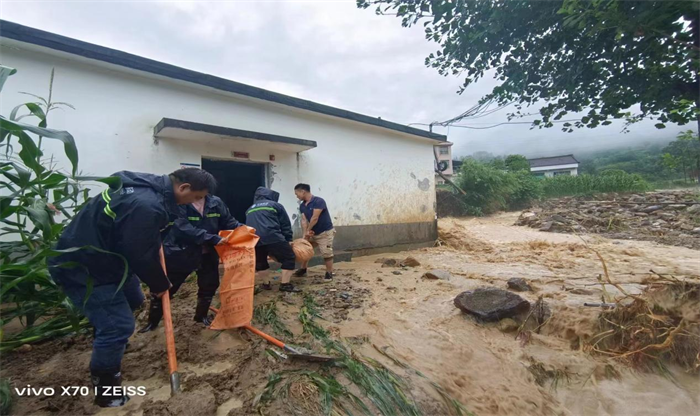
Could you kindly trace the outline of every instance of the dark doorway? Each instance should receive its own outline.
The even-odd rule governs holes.
[[[245,212],[252,204],[255,190],[260,186],[265,186],[265,164],[236,162],[223,160],[206,159],[202,159],[202,168],[210,173],[216,178],[218,185],[216,195],[221,198],[228,207],[232,215],[241,222],[245,222]]]

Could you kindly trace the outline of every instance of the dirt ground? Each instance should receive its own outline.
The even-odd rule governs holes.
[[[322,284],[322,269],[313,267],[309,277],[296,281],[305,292],[312,294],[321,307],[319,323],[334,336],[352,343],[355,353],[376,360],[410,381],[411,394],[427,416],[448,413],[437,394],[421,385],[425,383],[412,372],[400,367],[376,350],[383,349],[441,386],[476,416],[692,415],[700,406],[700,379],[670,365],[668,375],[639,372],[616,360],[582,351],[580,341],[592,335],[599,308],[584,307],[583,302],[600,302],[602,291],[596,277],[603,269],[591,247],[603,255],[611,277],[630,293],[639,293],[650,270],[700,282],[700,252],[646,241],[612,240],[596,235],[580,236],[541,232],[530,228],[513,226],[518,213],[475,219],[440,219],[440,246],[408,252],[354,258],[352,262],[338,264],[335,282]],[[173,302],[178,358],[186,396],[170,400],[163,331],[134,335],[123,365],[124,384],[147,387],[146,397],[134,397],[127,406],[115,410],[92,407],[90,397],[14,398],[13,414],[62,415],[94,414],[111,415],[186,415],[309,414],[308,409],[293,409],[284,401],[260,407],[259,398],[271,374],[290,369],[315,368],[321,364],[281,361],[266,353],[266,343],[238,330],[212,332],[192,322],[196,285],[188,281]],[[533,333],[527,343],[499,324],[478,323],[455,308],[452,300],[461,292],[483,286],[506,287],[506,280],[515,277],[527,279],[534,291],[519,294],[533,303],[541,295],[551,309],[552,317],[539,334]],[[35,346],[29,351],[2,354],[2,377],[9,377],[14,386],[45,386],[89,385],[87,369],[90,355],[90,336],[82,335]],[[256,305],[276,300],[277,313],[294,335],[294,340],[304,340],[297,316],[303,300],[300,295],[282,295],[276,290],[256,295]],[[381,267],[378,258],[404,259],[410,255],[421,263],[416,267]],[[427,280],[421,276],[430,269],[443,269],[453,276],[448,280]],[[146,317],[143,311],[139,316],[139,327]],[[617,289],[605,287],[612,294]]]

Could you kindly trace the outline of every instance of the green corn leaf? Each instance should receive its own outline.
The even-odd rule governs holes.
[[[75,175],[78,165],[78,160],[79,160],[77,148],[73,137],[69,132],[34,126],[9,120],[2,116],[0,116],[0,129],[8,131],[12,134],[20,137],[19,134],[27,131],[43,137],[59,140],[64,143],[64,149],[65,153],[72,165],[72,173]],[[31,167],[24,159],[23,161],[27,166]],[[37,148],[35,144],[33,148]]]
[[[59,186],[57,185],[62,185],[63,182],[69,179],[69,177],[59,172],[54,172],[43,178],[36,178],[32,183],[37,185],[41,184],[44,189],[49,189]]]
[[[4,84],[8,77],[16,73],[18,71],[17,70],[13,68],[0,65],[0,90],[1,92],[4,85]]]
[[[39,118],[45,125],[39,127],[45,127],[46,114],[45,113],[41,106],[36,103],[24,103],[15,107],[10,114],[10,120],[14,121],[18,121],[23,118],[29,116],[35,116]],[[21,107],[25,107],[31,112],[23,116],[17,117],[17,113],[23,108]]]
[[[25,169],[20,164],[13,162],[6,162],[1,164],[0,165],[0,173],[7,178],[13,183],[18,186],[22,188],[27,187],[31,178],[31,172]],[[7,186],[4,182],[3,185]]]
[[[32,138],[22,130],[16,130],[11,133],[18,138],[21,148],[19,155],[20,158],[24,164],[35,172],[39,177],[45,169],[38,161],[42,155],[42,153]],[[0,128],[4,125],[4,119],[0,115]]]
[[[104,177],[84,176],[78,176],[74,179],[81,182],[90,181],[103,183],[108,185],[111,190],[114,191],[120,190],[122,185],[120,178],[115,176]]]
[[[35,203],[33,207],[22,207],[23,210],[26,211],[31,220],[35,227],[41,230],[45,239],[50,239],[53,235],[52,225],[52,221],[49,214],[45,208],[41,206],[41,201],[36,201],[40,204]]]
[[[3,220],[11,215],[15,214],[18,208],[17,206],[11,206],[12,202],[13,202],[15,197],[20,193],[17,191],[12,194],[8,196],[4,196],[0,197],[0,220]]]
[[[2,299],[7,292],[21,283],[25,281],[31,281],[38,276],[37,275],[35,270],[29,270],[28,272],[20,277],[11,279],[6,278],[5,274],[0,274],[1,280],[3,284],[0,290],[0,299]],[[15,276],[6,276],[8,277],[13,277]]]

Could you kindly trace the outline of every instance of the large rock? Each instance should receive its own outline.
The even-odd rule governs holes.
[[[479,288],[472,291],[466,291],[458,295],[454,300],[454,305],[464,312],[474,316],[483,321],[497,321],[504,318],[509,318],[529,310],[531,304],[521,297],[504,289],[490,288]]]
[[[451,275],[449,272],[442,270],[435,269],[425,273],[422,277],[428,279],[435,280],[439,279],[440,280],[449,280],[451,279]]]
[[[531,289],[530,285],[529,285],[525,279],[521,278],[512,278],[507,281],[507,286],[509,289],[521,292],[526,291],[530,291]]]
[[[685,212],[692,215],[700,215],[700,204],[694,204],[687,208]]]
[[[409,256],[405,260],[400,263],[400,266],[405,267],[415,267],[420,266],[420,262],[414,258]]]

